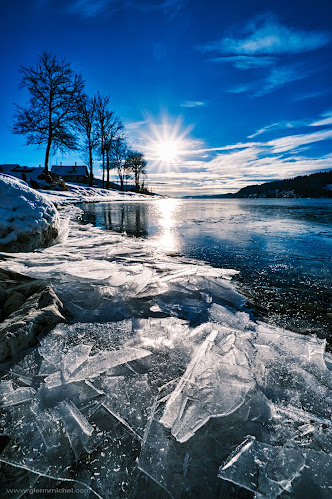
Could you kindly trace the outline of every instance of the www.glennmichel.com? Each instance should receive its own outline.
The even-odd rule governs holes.
[[[38,488],[22,489],[18,489],[14,488],[16,489],[7,489],[7,493],[22,493],[37,494],[61,494],[65,493],[70,494],[70,493],[74,494],[87,492],[87,489],[61,488],[39,489]]]

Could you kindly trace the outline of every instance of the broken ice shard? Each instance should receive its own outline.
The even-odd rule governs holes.
[[[95,355],[88,357],[83,363],[78,365],[74,371],[70,372],[66,366],[70,366],[72,351],[67,353],[63,362],[64,369],[51,374],[45,378],[45,382],[48,388],[51,389],[62,385],[63,384],[90,379],[98,376],[109,369],[122,364],[145,357],[152,353],[148,350],[136,348],[126,348],[126,349],[110,351],[102,351]],[[76,360],[77,354],[75,351],[74,357]]]
[[[88,358],[92,348],[92,345],[82,344],[84,345],[78,345],[74,347],[70,350],[70,355],[65,355],[63,361],[63,373],[65,378],[69,378],[74,375],[75,371],[77,371],[80,367]]]
[[[140,440],[143,436],[144,432],[150,413],[153,397],[148,381],[147,375],[137,375],[133,376],[104,376],[100,382],[100,386],[107,395],[102,405]]]
[[[237,447],[224,464],[220,467],[218,477],[230,481],[247,489],[265,497],[278,497],[283,491],[292,492],[292,482],[301,472],[305,465],[305,453],[301,450],[293,446],[274,446],[259,442],[253,436],[249,436],[241,445]]]
[[[9,384],[5,386],[9,389],[6,391],[4,387],[2,383],[2,392],[0,400],[0,407],[4,408],[7,407],[17,405],[31,400],[34,396],[36,392],[33,388],[29,387],[22,387],[15,389],[17,390],[12,390],[12,386],[13,385]]]
[[[77,459],[86,445],[93,431],[93,427],[89,423],[83,415],[71,401],[62,401],[57,406],[54,411],[57,416],[61,419],[65,427],[67,435],[76,457]]]
[[[180,443],[187,440],[212,417],[219,417],[229,415],[240,407],[245,402],[246,394],[256,385],[249,371],[245,356],[241,350],[236,346],[234,334],[223,335],[222,331],[214,329],[198,348],[186,371],[167,402],[161,422],[165,427],[170,428],[172,433]]]

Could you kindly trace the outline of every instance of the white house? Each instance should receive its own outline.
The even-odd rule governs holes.
[[[22,173],[30,173],[34,171],[36,167],[19,166],[21,165],[15,164],[1,164],[0,167],[0,172],[3,173],[10,174],[17,177],[22,175]]]
[[[65,181],[70,182],[89,184],[89,176],[87,167],[84,165],[77,165],[76,162],[74,166],[70,165],[63,166],[61,162],[60,165],[52,165],[51,172],[53,174],[59,178],[61,178]]]

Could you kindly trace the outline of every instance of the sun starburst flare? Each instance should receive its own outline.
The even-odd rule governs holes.
[[[163,169],[176,168],[186,156],[192,152],[191,149],[192,145],[190,139],[186,138],[192,127],[183,128],[181,119],[177,118],[175,123],[171,123],[165,116],[160,124],[158,124],[149,119],[149,130],[144,136],[144,140],[146,144],[145,149],[146,158],[148,159],[152,167]]]

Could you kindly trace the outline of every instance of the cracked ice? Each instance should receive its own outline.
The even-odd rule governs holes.
[[[105,232],[91,226],[79,226],[74,219],[77,209],[72,208],[71,228],[68,240],[39,252],[10,255],[2,266],[50,282],[73,316],[71,325],[59,325],[32,348],[13,361],[1,365],[2,379],[0,384],[2,433],[11,439],[0,456],[6,474],[20,469],[20,479],[25,488],[47,483],[69,482],[78,489],[87,488],[82,497],[152,497],[167,492],[172,498],[195,493],[200,497],[228,496],[232,483],[248,490],[257,497],[275,497],[286,492],[294,497],[303,497],[307,493],[321,497],[330,497],[332,427],[331,423],[331,355],[325,352],[325,342],[312,336],[302,336],[252,319],[246,310],[244,300],[229,280],[233,272],[160,254],[149,242]]]

